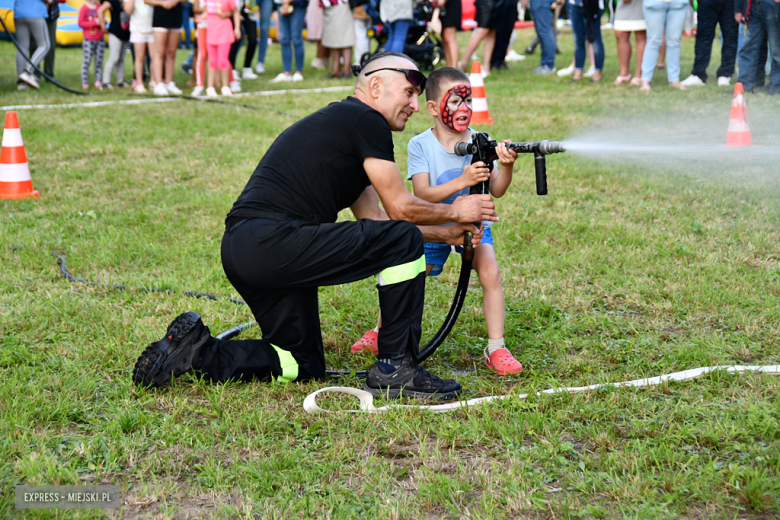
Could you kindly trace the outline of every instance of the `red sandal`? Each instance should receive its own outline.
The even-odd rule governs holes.
[[[504,376],[510,374],[515,374],[521,372],[523,368],[520,362],[505,348],[501,348],[490,354],[488,354],[487,347],[484,352],[486,361],[485,362],[486,366],[495,371],[500,376]]]
[[[374,355],[378,355],[378,331],[370,330],[364,334],[362,338],[351,347],[351,353],[356,354],[365,351],[371,351]]]

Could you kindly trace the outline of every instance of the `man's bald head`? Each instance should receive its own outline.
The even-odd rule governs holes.
[[[409,57],[403,54],[394,52],[383,52],[374,54],[362,68],[358,76],[355,89],[366,88],[370,79],[376,76],[383,78],[389,78],[393,75],[399,75],[398,71],[380,71],[368,76],[367,75],[379,69],[388,68],[394,68],[418,70],[416,63]]]
[[[405,69],[418,70],[413,60],[407,56],[399,53],[386,52],[377,54],[369,60],[359,73],[354,92],[354,97],[380,112],[387,120],[391,130],[398,131],[403,130],[406,123],[413,113],[419,110],[418,97],[421,93],[421,88],[412,84],[407,78],[403,71],[395,70],[379,70],[383,69]]]

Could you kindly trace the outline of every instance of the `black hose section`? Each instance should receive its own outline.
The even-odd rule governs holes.
[[[73,89],[63,85],[40,70],[22,50],[16,40],[7,27],[2,17],[0,17],[0,21],[6,33],[14,44],[19,52],[24,58],[35,70],[38,73],[51,83],[62,89],[75,94],[82,95],[87,95],[91,94],[90,92]],[[56,40],[50,44],[56,45]]]
[[[467,294],[472,266],[472,260],[467,260],[464,255],[462,259],[462,264],[457,287],[453,302],[443,324],[434,336],[418,354],[417,359],[417,363],[422,363],[434,353],[451,331],[458,318]]]

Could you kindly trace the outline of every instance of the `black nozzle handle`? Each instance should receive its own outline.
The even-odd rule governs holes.
[[[546,166],[545,154],[541,152],[536,152],[534,155],[535,165],[536,183],[537,195],[542,196],[548,193],[547,185]]]
[[[464,246],[463,257],[465,260],[472,261],[474,254],[474,250],[472,242],[473,234],[469,231],[464,231],[464,241],[463,248]]]

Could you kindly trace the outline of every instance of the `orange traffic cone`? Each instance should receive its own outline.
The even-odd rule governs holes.
[[[38,197],[39,193],[33,189],[29,168],[16,112],[12,111],[7,113],[0,152],[0,199],[15,199],[33,196]]]
[[[743,85],[738,81],[735,86],[727,137],[727,146],[739,147],[752,145],[752,138],[748,123],[748,117],[744,97]]]
[[[493,121],[489,114],[488,106],[481,67],[480,61],[473,61],[472,66],[471,73],[469,77],[472,90],[472,102],[473,112],[470,124],[491,124]]]

